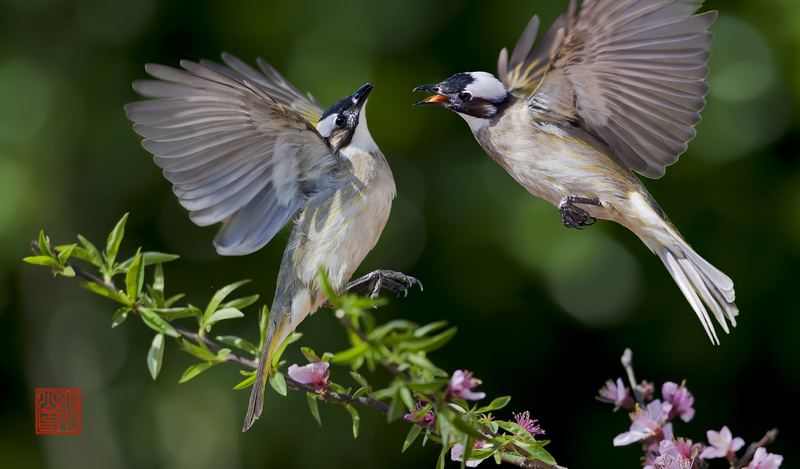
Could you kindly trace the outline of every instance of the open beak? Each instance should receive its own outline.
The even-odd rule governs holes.
[[[413,92],[421,91],[425,91],[431,93],[435,95],[425,99],[413,104],[416,105],[433,105],[444,106],[450,104],[450,100],[446,96],[439,94],[439,85],[423,85],[415,88]]]

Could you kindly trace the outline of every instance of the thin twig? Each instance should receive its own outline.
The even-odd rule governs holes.
[[[505,462],[522,468],[529,469],[567,469],[566,467],[557,465],[552,465],[544,462],[540,460],[529,460],[527,459],[523,460],[511,458],[504,454],[501,458],[503,462]]]
[[[731,469],[740,469],[749,464],[755,452],[759,447],[763,447],[774,442],[777,439],[778,429],[774,428],[767,432],[760,440],[749,445],[747,450],[743,456],[732,464]]]
[[[628,378],[630,382],[633,393],[640,407],[646,407],[643,397],[637,386],[637,383],[632,365],[632,352],[630,348],[626,348],[621,358],[622,364],[626,371]]]
[[[325,401],[336,402],[342,402],[361,405],[374,408],[386,414],[389,409],[389,405],[380,401],[363,397],[355,397],[348,394],[326,391],[321,396]],[[73,268],[76,276],[88,281],[99,285],[115,293],[124,294],[113,282],[107,282],[85,271],[73,263],[68,261],[64,264]],[[183,337],[192,342],[199,344],[199,335],[169,320],[163,319]],[[257,369],[257,362],[230,352],[225,357],[225,361],[236,363],[252,369]],[[316,392],[316,388],[310,387],[291,378],[286,374],[283,375],[288,387],[295,391]],[[223,347],[204,336],[203,341],[208,348],[214,352],[219,352]],[[38,241],[33,241],[31,246],[41,251]]]

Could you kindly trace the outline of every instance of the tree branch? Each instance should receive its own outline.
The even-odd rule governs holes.
[[[777,439],[778,429],[774,428],[767,432],[760,440],[749,445],[747,450],[743,456],[732,464],[731,469],[740,469],[749,464],[755,452],[759,447],[763,447],[774,442]]]
[[[637,387],[637,384],[632,365],[632,351],[630,348],[626,348],[621,358],[622,364],[626,371],[628,378],[630,382],[633,393],[640,407],[646,407],[643,397],[641,393]]]
[[[515,459],[508,456],[505,453],[501,458],[503,462],[517,466],[526,469],[568,469],[562,466],[556,465],[552,465],[544,462],[540,460],[533,460]]]

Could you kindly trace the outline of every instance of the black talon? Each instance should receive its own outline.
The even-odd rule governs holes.
[[[417,283],[422,291],[423,286],[420,281],[415,278],[402,273],[388,270],[377,270],[348,283],[343,287],[343,291],[349,293],[357,293],[363,291],[368,291],[371,299],[376,298],[379,294],[381,289],[386,289],[395,293],[399,296],[401,291],[406,297],[410,288]]]
[[[595,217],[591,217],[587,211],[574,204],[579,204],[601,206],[601,202],[597,199],[593,199],[572,196],[563,198],[557,209],[561,212],[561,222],[568,228],[583,229],[596,223]]]

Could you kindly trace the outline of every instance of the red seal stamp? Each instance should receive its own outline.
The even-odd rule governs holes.
[[[35,389],[36,434],[81,434],[81,389]]]

